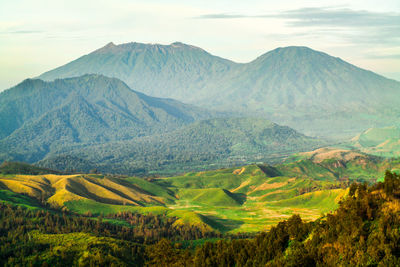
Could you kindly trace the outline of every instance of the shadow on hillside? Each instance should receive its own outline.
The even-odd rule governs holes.
[[[264,164],[259,164],[257,165],[261,170],[261,171],[265,173],[268,177],[273,177],[282,176],[282,174],[279,170],[272,166]]]
[[[237,202],[241,205],[243,205],[247,198],[247,195],[242,193],[231,193],[230,191],[230,193],[232,196],[236,201]]]
[[[204,215],[202,214],[201,216],[204,222],[211,226],[213,228],[218,230],[223,233],[228,232],[240,227],[244,223],[241,221],[229,219],[225,219],[212,215]]]

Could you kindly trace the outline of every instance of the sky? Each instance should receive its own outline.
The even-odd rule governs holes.
[[[117,44],[135,42],[168,44],[178,41],[200,47],[215,55],[239,62],[248,62],[269,51],[278,47],[297,45],[306,46],[340,58],[360,67],[400,81],[400,0],[354,0],[350,1],[336,0],[280,1],[258,0],[144,0],[140,1],[130,0],[85,0],[0,0],[0,91],[15,85],[27,78],[33,78],[44,72],[64,64],[101,47],[110,42]]]

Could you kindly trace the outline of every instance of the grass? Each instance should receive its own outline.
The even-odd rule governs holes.
[[[327,180],[331,181],[335,181],[337,177],[334,172],[330,170],[322,165],[314,162],[308,159],[298,161],[290,163],[278,165],[277,167],[283,176],[292,177],[304,177],[313,178],[313,179],[326,181]]]
[[[173,197],[164,189],[159,186],[137,178],[122,179],[112,178],[96,175],[3,175],[0,178],[0,184],[1,188],[10,190],[17,193],[23,193],[28,195],[37,199],[47,199],[50,204],[57,206],[64,206],[65,202],[81,200],[92,200],[101,203],[119,205],[134,205],[138,206],[155,205],[162,205],[173,202]]]
[[[41,207],[40,206],[39,202],[34,199],[30,197],[7,190],[0,190],[0,201],[1,203],[17,205],[22,206],[29,209],[38,209]]]
[[[288,199],[286,199],[275,202],[270,203],[271,206],[282,207],[301,208],[314,209],[318,209],[318,211],[326,213],[333,210],[337,208],[339,200],[347,195],[348,190],[344,189],[334,189],[332,190],[325,190],[312,192],[308,193]]]
[[[86,214],[90,211],[91,215],[97,216],[101,214],[105,215],[115,214],[121,212],[128,212],[144,214],[161,215],[165,215],[169,217],[177,217],[178,219],[175,223],[176,225],[183,224],[187,223],[192,224],[209,229],[214,228],[208,224],[215,224],[210,220],[208,220],[199,214],[195,212],[188,210],[177,210],[171,209],[161,206],[146,207],[114,205],[96,202],[92,200],[79,200],[77,201],[70,201],[65,203],[65,207],[67,207],[70,211],[81,214]],[[120,224],[121,222],[119,220],[114,223]]]
[[[104,203],[100,203],[90,199],[86,199],[82,200],[77,200],[69,201],[64,203],[65,207],[69,210],[81,214],[85,214],[90,211],[93,215],[99,215],[101,214],[106,215],[113,214],[126,211],[131,212],[144,214],[148,214],[150,213],[155,215],[160,214],[164,214],[168,209],[164,207],[160,206],[148,207],[142,207],[127,205],[116,205]]]
[[[350,149],[357,149],[365,153],[378,156],[387,158],[398,157],[400,156],[400,144],[399,140],[400,136],[400,129],[397,127],[391,126],[393,127],[376,128],[372,128],[364,132],[357,136],[347,143],[341,144],[341,146]]]
[[[250,166],[245,166],[243,172],[241,168],[232,168],[209,171],[201,172],[193,173],[195,172],[188,173],[182,176],[173,177],[160,179],[156,181],[160,185],[169,187],[174,188],[190,188],[194,189],[217,188],[221,188],[225,189],[232,190],[240,186],[242,182],[252,179],[256,180],[259,179],[265,180],[267,177],[263,171],[255,165],[248,165]]]
[[[206,189],[182,189],[178,191],[178,196],[181,201],[186,201],[194,205],[199,204],[211,205],[218,206],[236,206],[240,205],[240,201],[238,197],[226,190],[218,188],[210,188]]]
[[[90,211],[95,216],[100,214],[107,215],[126,211],[144,214],[162,214],[172,217],[177,217],[176,226],[187,223],[226,233],[263,231],[293,214],[300,214],[304,220],[314,220],[322,214],[335,209],[340,198],[346,195],[346,189],[327,189],[339,186],[339,179],[374,181],[382,177],[386,169],[400,169],[400,160],[384,161],[364,156],[341,162],[336,158],[324,158],[317,162],[302,155],[302,159],[288,163],[274,166],[253,165],[202,172],[191,172],[181,176],[146,180],[134,177],[122,178],[112,178],[104,176],[87,175],[63,176],[56,175],[34,176],[0,176],[0,181],[7,179],[19,183],[45,187],[55,191],[48,201],[57,200],[59,205],[73,212],[84,214]],[[12,193],[5,183],[1,184],[0,200],[30,205],[33,199],[16,193]],[[299,195],[300,192],[312,192]],[[323,152],[329,154],[329,149]]]
[[[141,178],[134,177],[130,177],[123,180],[125,180],[126,181],[134,185],[135,185],[144,190],[148,193],[154,196],[158,196],[164,198],[165,202],[168,203],[172,203],[176,200],[173,196],[173,192],[155,183],[150,182],[145,180]]]

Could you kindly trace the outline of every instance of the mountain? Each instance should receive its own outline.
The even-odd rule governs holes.
[[[107,143],[98,145],[79,145],[62,148],[52,151],[39,165],[60,170],[73,169],[87,172],[96,166],[101,172],[109,172],[131,174],[142,172],[175,173],[190,170],[202,170],[206,168],[213,168],[243,164],[251,162],[273,162],[283,158],[289,154],[295,152],[306,151],[326,143],[320,140],[308,137],[286,126],[281,126],[264,119],[254,118],[223,118],[198,121],[177,130],[163,134],[136,138],[128,141]],[[71,166],[71,158],[66,159],[65,155],[71,155],[76,165]],[[82,160],[90,164],[81,164]]]
[[[89,73],[102,74],[111,77],[116,77],[126,82],[128,86],[151,96],[164,97],[188,100],[188,96],[192,96],[190,99],[194,101],[199,95],[197,88],[202,88],[212,79],[217,79],[232,68],[237,67],[234,62],[214,56],[197,47],[177,42],[170,45],[149,44],[135,43],[129,43],[118,45],[111,43],[91,53],[60,67],[45,73],[39,76],[40,79],[49,80],[53,80],[56,78],[62,78],[78,76]]]
[[[197,104],[212,107],[218,107],[224,109],[246,109],[265,114],[274,121],[288,125],[305,133],[330,136],[332,132],[336,136],[350,136],[357,129],[364,129],[372,126],[399,123],[400,83],[359,68],[340,59],[305,47],[288,47],[276,49],[263,55],[242,67],[239,73],[232,73],[209,90],[218,93],[210,94],[208,99],[200,100]]]
[[[180,43],[174,43],[170,45],[142,44],[134,43],[115,45],[111,43],[104,47],[63,66],[45,73],[39,77],[48,80],[63,77],[68,77],[90,73],[98,73],[122,79],[134,89],[155,96],[163,97],[167,96],[188,103],[195,103],[204,107],[220,110],[241,112],[265,117],[280,124],[284,124],[308,134],[338,137],[350,137],[370,127],[381,127],[400,123],[400,83],[383,77],[372,72],[361,69],[338,58],[304,47],[286,47],[273,50],[246,64],[240,64],[213,56],[200,48]]]
[[[170,99],[153,98],[132,90],[123,82],[115,78],[110,78],[100,75],[92,74],[74,78],[58,79],[52,82],[46,82],[38,79],[34,80],[29,79],[10,89],[0,94],[0,154],[0,160],[15,160],[33,162],[41,159],[52,150],[69,145],[85,143],[92,144],[131,139],[135,137],[170,131],[196,120],[210,117],[210,112]]]

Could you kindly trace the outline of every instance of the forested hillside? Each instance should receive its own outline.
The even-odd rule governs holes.
[[[96,168],[102,172],[126,174],[156,173],[173,174],[188,171],[203,170],[209,168],[214,168],[242,165],[254,162],[265,162],[274,163],[278,162],[291,153],[309,150],[324,145],[326,141],[308,137],[286,126],[281,126],[264,119],[248,118],[225,118],[205,120],[197,122],[168,133],[134,139],[122,142],[113,142],[97,145],[85,145],[61,148],[51,153],[38,165],[59,170],[72,169],[83,172]],[[83,165],[79,159],[83,160],[88,163]]]
[[[170,131],[199,119],[209,118],[212,114],[207,111],[169,99],[152,98],[132,90],[120,80],[99,75],[87,75],[76,78],[60,79],[53,82],[45,82],[41,80],[26,80],[18,85],[0,94],[0,160],[14,160],[32,162],[40,160],[53,150],[75,144],[95,144],[121,140],[128,140],[135,137]]]

